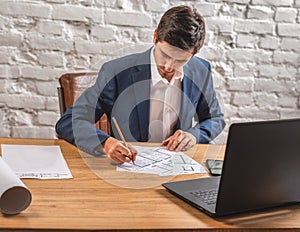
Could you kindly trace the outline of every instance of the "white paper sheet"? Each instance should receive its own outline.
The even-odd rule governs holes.
[[[163,147],[154,147],[134,146],[138,153],[136,157],[135,165],[132,163],[125,163],[117,166],[117,171],[135,172],[139,173],[156,174],[162,176],[169,176],[183,174],[203,173],[207,173],[207,169],[203,166],[185,154],[181,152],[173,152],[168,150]]]
[[[2,151],[2,155],[3,159],[16,174],[20,178],[28,178],[51,179],[61,179],[72,178],[72,175],[62,154],[59,146],[54,146],[20,145],[11,145],[1,144]]]

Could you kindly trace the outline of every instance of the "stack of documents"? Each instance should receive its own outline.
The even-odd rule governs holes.
[[[63,156],[59,146],[47,146],[25,145],[11,145],[1,144],[2,154],[2,158],[8,165],[16,174],[20,178],[28,178],[51,179],[61,179],[72,178],[72,175]]]

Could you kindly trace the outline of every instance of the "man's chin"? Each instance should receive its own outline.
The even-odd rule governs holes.
[[[166,72],[161,70],[160,73],[161,76],[165,78],[168,78],[173,77],[174,73],[174,71],[170,72]]]

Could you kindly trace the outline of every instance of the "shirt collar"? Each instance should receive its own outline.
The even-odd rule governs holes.
[[[154,45],[151,51],[151,58],[150,63],[151,61],[151,74],[152,84],[153,86],[160,82],[160,81],[164,83],[165,84],[174,85],[174,82],[177,80],[182,81],[184,75],[183,72],[183,68],[179,69],[181,70],[176,71],[173,77],[170,82],[170,83],[164,78],[160,75],[157,69],[157,66],[155,61],[154,54],[155,45]]]

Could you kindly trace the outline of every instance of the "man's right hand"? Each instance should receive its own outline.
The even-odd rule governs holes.
[[[110,160],[117,164],[121,164],[125,162],[135,161],[137,153],[137,152],[133,147],[131,144],[124,144],[123,142],[116,139],[112,137],[109,137],[103,144],[102,142],[103,150],[106,154]]]

